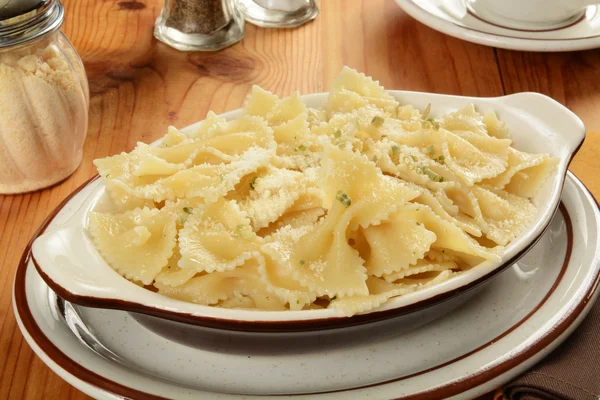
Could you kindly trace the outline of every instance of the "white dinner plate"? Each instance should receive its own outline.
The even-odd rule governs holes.
[[[467,5],[466,0],[396,0],[400,7],[412,17],[431,28],[457,38],[476,43],[505,49],[548,52],[553,51],[572,51],[590,49],[600,47],[600,6],[588,6],[582,16],[557,28],[536,30],[513,29],[483,18],[474,13]]]
[[[580,323],[595,301],[600,274],[599,232],[600,212],[592,196],[578,179],[569,173],[563,192],[561,208],[540,240],[526,256],[475,292],[472,299],[444,317],[406,332],[389,320],[334,339],[317,337],[261,344],[226,335],[206,336],[204,345],[198,348],[169,341],[140,325],[132,314],[123,311],[87,308],[61,301],[45,284],[30,261],[30,245],[26,249],[16,274],[13,295],[14,312],[24,337],[37,354],[51,369],[80,390],[99,399],[134,398],[168,398],[185,399],[265,396],[274,399],[291,394],[298,398],[356,399],[423,398],[470,398],[490,391],[525,371],[559,345]],[[61,211],[52,219],[48,228],[62,225],[69,214]]]

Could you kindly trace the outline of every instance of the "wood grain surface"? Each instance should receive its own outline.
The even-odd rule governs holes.
[[[132,149],[137,141],[151,141],[163,135],[168,125],[180,127],[202,119],[210,109],[218,113],[239,107],[254,83],[282,96],[297,90],[304,93],[324,91],[343,65],[354,67],[379,80],[387,88],[478,96],[496,96],[522,91],[537,91],[551,96],[577,113],[588,127],[588,138],[572,168],[596,195],[600,195],[600,164],[597,160],[600,136],[590,131],[600,131],[600,51],[541,54],[498,50],[462,41],[434,31],[409,17],[391,0],[325,0],[321,2],[321,14],[315,21],[296,29],[261,29],[248,24],[243,42],[218,53],[181,53],[153,39],[153,24],[164,2],[156,0],[123,1],[115,0],[65,0],[66,20],[63,30],[73,43],[84,61],[90,84],[91,98],[89,127],[82,165],[68,180],[47,190],[18,196],[0,196],[0,399],[82,399],[86,397],[52,372],[36,357],[19,332],[12,310],[11,289],[15,267],[30,236],[50,211],[75,188],[94,174],[93,159]]]

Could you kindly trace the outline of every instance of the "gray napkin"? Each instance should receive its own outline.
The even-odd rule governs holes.
[[[553,400],[557,399],[590,400],[600,400],[600,300],[594,306],[586,318],[576,330],[564,343],[536,366],[504,387],[503,391],[504,397],[513,400]]]

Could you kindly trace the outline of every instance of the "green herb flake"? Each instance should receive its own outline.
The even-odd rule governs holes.
[[[434,161],[442,165],[446,164],[445,163],[445,159],[444,155],[440,155],[439,157],[435,158],[434,157]]]
[[[346,208],[350,206],[352,202],[348,195],[341,190],[339,190],[336,195],[336,200],[340,201]]]
[[[413,155],[410,155],[410,157],[413,161],[417,161],[417,157]]]
[[[111,176],[111,174],[108,174],[104,177],[106,178],[110,178]]]
[[[256,176],[255,175],[251,181],[250,180],[249,186],[251,190],[255,190],[255,184],[258,177]]]
[[[433,121],[433,119],[429,119],[425,121],[422,121],[422,128],[425,129],[430,129],[436,131],[438,131],[440,127],[440,124],[437,122]]]
[[[372,119],[371,123],[373,126],[378,127],[382,126],[383,125],[385,121],[384,118],[377,116],[376,116]]]
[[[304,145],[302,144],[297,148],[301,151],[306,151],[307,149],[308,148]]]
[[[193,210],[193,208],[191,207],[183,207],[183,211],[187,214],[191,214]]]
[[[434,145],[430,144],[427,148],[427,153],[431,155],[433,155],[435,153],[435,149]]]
[[[391,148],[393,154],[396,155],[400,153],[400,147],[397,145],[392,145]]]
[[[305,263],[305,261],[304,260],[300,260],[299,263],[302,267]]]
[[[444,182],[444,178],[441,176],[432,171],[427,167],[419,166],[417,169],[419,173],[428,176],[432,181],[437,182]]]
[[[429,115],[431,108],[431,103],[429,103],[425,109],[422,114],[422,119],[426,121],[429,116]]]
[[[417,227],[418,226],[421,226],[421,223],[420,222],[416,222]]]
[[[338,129],[333,132],[333,136],[336,138],[340,138],[342,134],[341,130],[339,129]]]

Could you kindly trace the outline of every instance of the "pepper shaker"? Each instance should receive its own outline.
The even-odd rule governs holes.
[[[229,46],[241,40],[244,35],[244,21],[242,16],[235,6],[236,0],[166,0],[165,5],[155,24],[154,36],[159,40],[179,50],[188,51],[215,51]]]

